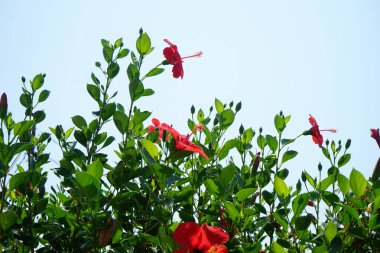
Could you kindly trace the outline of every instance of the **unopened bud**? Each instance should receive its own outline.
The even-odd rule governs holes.
[[[345,148],[346,149],[348,149],[350,147],[351,143],[351,139],[349,139],[346,141]]]
[[[242,124],[241,125],[239,128],[239,133],[241,136],[244,132],[244,128]]]
[[[325,143],[326,143],[326,146],[328,146],[330,142],[329,142],[328,138]]]
[[[250,175],[255,176],[256,173],[258,169],[260,162],[260,153],[259,151],[256,155],[252,168],[252,174]]]
[[[193,115],[195,112],[195,108],[193,104],[191,107],[191,114]]]
[[[301,177],[302,181],[305,182],[306,182],[306,177],[304,172],[302,172]]]
[[[241,110],[242,104],[243,103],[239,102],[236,104],[235,111],[237,112]]]
[[[317,170],[322,171],[322,165],[319,161],[318,168],[319,169]]]
[[[0,119],[5,119],[7,115],[7,107],[8,109],[7,97],[6,93],[3,93],[0,99]]]

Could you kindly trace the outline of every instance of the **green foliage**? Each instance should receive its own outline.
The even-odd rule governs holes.
[[[324,171],[320,162],[317,177],[307,168],[294,188],[287,184],[289,171],[298,171],[290,165],[292,159],[296,160],[298,152],[291,147],[306,131],[295,137],[285,135],[291,118],[281,112],[274,116],[274,133],[265,133],[262,128],[256,129],[240,125],[238,131],[231,131],[243,103],[224,103],[216,98],[209,109],[191,107],[191,115],[187,122],[191,134],[182,134],[169,128],[180,123],[171,121],[165,127],[147,122],[153,113],[140,109],[145,97],[155,94],[146,78],[162,74],[167,61],[145,68],[145,61],[153,50],[152,41],[146,32],[141,29],[135,44],[136,51],[125,48],[122,37],[115,41],[101,40],[104,61],[95,63],[97,70],[90,75],[86,88],[91,100],[96,101],[92,117],[72,116],[72,125],[65,129],[60,125],[49,128],[61,152],[60,157],[51,159],[46,150],[51,140],[50,133],[36,133],[36,129],[46,117],[45,112],[37,107],[49,98],[50,92],[44,89],[46,75],[38,74],[26,85],[22,77],[22,92],[19,101],[25,111],[23,119],[16,120],[6,105],[1,105],[0,158],[0,248],[5,252],[172,252],[179,248],[172,236],[179,222],[194,221],[224,228],[230,239],[225,245],[230,252],[378,252],[380,243],[380,183],[375,176],[369,181],[357,170],[353,169],[349,177],[341,173],[341,168],[350,162],[351,156],[348,152],[351,142],[332,141],[321,147],[321,157],[327,159],[328,170]],[[113,81],[123,72],[127,73],[129,97],[117,99],[117,91],[113,91]],[[59,184],[46,192],[47,171],[51,171],[59,178]],[[22,156],[26,157],[24,163],[18,159]],[[238,135],[229,138],[226,133]],[[130,62],[125,62],[130,54]]]

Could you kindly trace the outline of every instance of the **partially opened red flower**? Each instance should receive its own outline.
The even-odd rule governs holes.
[[[172,43],[168,40],[164,38],[164,42],[166,42],[169,46],[170,47],[166,47],[163,51],[164,56],[169,63],[173,65],[173,69],[172,70],[174,79],[175,78],[179,78],[179,77],[183,78],[184,72],[182,65],[183,59],[195,57],[200,57],[202,54],[202,52],[199,52],[193,55],[184,57],[181,57],[178,51],[178,50],[177,46]]]
[[[379,128],[375,129],[371,129],[371,137],[375,139],[380,149],[380,137]]]
[[[334,129],[330,129],[320,130],[318,125],[314,117],[309,114],[309,121],[312,126],[309,130],[304,132],[303,135],[312,135],[312,137],[313,141],[321,147],[323,143],[323,137],[320,132],[325,131],[327,131],[335,133],[338,130]]]
[[[194,253],[198,252],[207,253],[222,253],[227,252],[227,248],[222,244],[226,243],[229,239],[228,234],[222,229],[218,227],[208,226],[208,223],[203,223],[201,227],[196,223],[194,222],[186,222],[179,225],[176,229],[173,234],[173,238],[176,243],[183,248],[174,250],[174,253]]]
[[[209,159],[207,155],[204,152],[202,148],[193,143],[189,140],[192,134],[196,132],[198,129],[202,129],[201,125],[197,125],[194,129],[190,135],[183,135],[181,134],[176,130],[172,127],[165,123],[161,124],[159,120],[155,118],[151,120],[154,126],[149,126],[149,128],[148,132],[153,131],[153,130],[158,128],[159,130],[159,138],[162,138],[163,134],[163,131],[169,132],[172,136],[175,142],[175,146],[176,150],[180,150],[184,151],[193,152],[197,153],[203,156],[204,158]]]

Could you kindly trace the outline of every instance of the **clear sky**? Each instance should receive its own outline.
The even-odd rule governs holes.
[[[353,166],[369,177],[379,156],[379,150],[374,140],[370,138],[370,128],[380,128],[379,106],[380,86],[380,2],[376,0],[360,1],[355,0],[281,1],[202,1],[198,0],[188,1],[101,1],[95,0],[79,1],[75,0],[55,1],[48,0],[20,1],[5,0],[0,2],[0,92],[7,92],[10,108],[20,120],[22,116],[18,99],[21,89],[21,76],[31,79],[36,73],[47,73],[45,88],[51,90],[51,95],[44,107],[47,114],[47,120],[41,128],[63,124],[65,128],[72,127],[71,117],[78,114],[90,117],[96,105],[87,94],[86,84],[90,82],[90,73],[96,70],[94,62],[102,59],[100,39],[104,38],[113,41],[122,36],[128,49],[134,47],[140,26],[150,35],[155,49],[145,63],[146,70],[163,60],[162,50],[166,45],[162,40],[166,38],[177,44],[183,57],[201,50],[205,53],[201,59],[189,59],[184,63],[185,75],[183,80],[172,79],[170,67],[159,77],[146,80],[145,85],[157,91],[155,96],[142,99],[138,106],[146,110],[153,111],[152,115],[174,126],[183,132],[187,132],[186,123],[192,104],[207,111],[215,97],[226,103],[242,101],[242,110],[228,136],[236,136],[241,122],[247,128],[251,126],[256,130],[262,126],[265,133],[275,134],[273,116],[281,110],[293,116],[284,137],[291,138],[309,128],[308,118],[309,112],[316,118],[321,128],[338,128],[337,134],[326,133],[325,138],[339,140],[352,139],[352,160],[343,170],[347,175]],[[300,139],[292,148],[299,151],[299,155],[288,166],[292,176],[286,180],[292,185],[303,169],[317,176],[317,165],[320,160],[327,170],[327,164],[317,145],[308,136]],[[123,60],[121,73],[112,86],[113,91],[119,91],[117,101],[126,105],[129,103],[127,78],[125,72],[128,60]],[[56,151],[52,151],[53,158],[58,159]]]

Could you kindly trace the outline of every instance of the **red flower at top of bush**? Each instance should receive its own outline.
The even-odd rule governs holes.
[[[371,137],[375,139],[380,149],[380,139],[379,128],[375,129],[371,129]]]
[[[193,253],[197,252],[208,253],[223,253],[227,252],[227,248],[222,244],[226,243],[229,239],[228,234],[222,229],[218,227],[214,227],[210,226],[209,227],[207,223],[203,223],[201,227],[196,223],[194,222],[186,222],[179,225],[176,229],[173,234],[173,240],[183,248],[174,250],[174,253]]]
[[[149,126],[149,128],[148,132],[150,132],[158,128],[159,132],[159,138],[161,139],[163,136],[163,131],[169,132],[172,136],[175,142],[175,147],[177,150],[184,151],[193,152],[197,153],[201,155],[206,159],[210,159],[209,158],[204,152],[202,148],[193,143],[189,140],[192,134],[196,132],[198,130],[202,130],[204,126],[200,125],[196,125],[191,134],[187,135],[183,135],[181,134],[176,130],[172,127],[165,123],[161,124],[159,120],[153,117],[152,122],[154,126]]]
[[[320,132],[325,131],[327,131],[335,133],[338,130],[334,129],[330,129],[320,130],[318,125],[314,117],[309,114],[309,121],[312,126],[309,130],[304,132],[303,135],[312,135],[312,137],[313,141],[321,147],[323,143],[323,137]]]
[[[173,69],[172,70],[174,79],[175,78],[179,78],[179,77],[183,78],[184,72],[182,65],[183,59],[195,57],[200,57],[202,54],[202,52],[199,52],[193,55],[184,57],[181,57],[178,51],[178,50],[177,46],[172,43],[168,40],[164,38],[164,42],[166,42],[169,46],[170,47],[166,47],[163,51],[163,54],[166,59],[169,63],[173,65]]]

